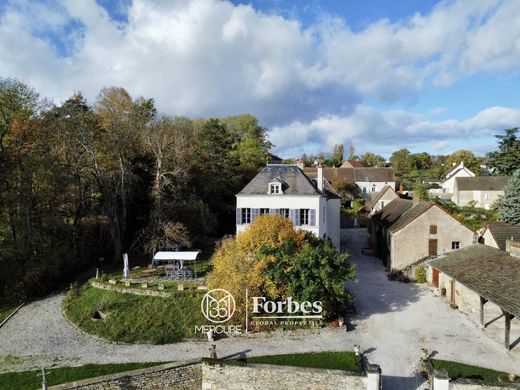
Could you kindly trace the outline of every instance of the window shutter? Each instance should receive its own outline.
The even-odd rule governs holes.
[[[290,209],[289,212],[289,219],[292,221],[293,225],[297,226],[296,223],[296,211],[298,210],[294,209]]]
[[[271,208],[273,209],[270,209],[270,213],[271,215],[276,214],[274,215],[279,214],[279,209],[274,208],[275,209]]]
[[[260,213],[260,209],[256,208],[255,209],[251,209],[251,223],[253,223],[256,218]]]
[[[310,209],[309,212],[309,222],[311,226],[316,226],[316,210],[314,209]]]
[[[240,208],[236,208],[236,225],[241,225],[242,223],[241,217],[242,211],[242,209]]]
[[[295,226],[299,226],[301,225],[300,216],[300,209],[294,209],[295,215],[294,222]]]

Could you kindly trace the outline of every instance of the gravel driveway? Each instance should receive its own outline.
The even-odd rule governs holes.
[[[355,293],[358,313],[353,322],[355,330],[347,332],[340,329],[325,329],[314,333],[307,331],[288,333],[277,332],[268,335],[231,338],[218,341],[217,346],[219,357],[242,354],[259,355],[295,352],[352,350],[354,344],[359,344],[366,353],[371,363],[379,364],[383,371],[385,389],[418,389],[423,380],[414,373],[420,357],[420,348],[424,347],[436,352],[436,358],[459,361],[506,371],[520,371],[520,351],[506,352],[501,343],[487,336],[467,316],[452,310],[426,287],[389,281],[379,260],[373,257],[361,255],[361,248],[365,246],[367,236],[366,229],[344,229],[341,236],[352,255],[351,259],[358,266],[358,281],[347,285]],[[184,360],[208,355],[209,342],[185,342],[163,346],[145,345],[129,345],[106,342],[80,332],[62,317],[60,306],[64,294],[58,294],[23,307],[0,331],[0,372],[53,366],[79,365],[89,363],[101,363]]]

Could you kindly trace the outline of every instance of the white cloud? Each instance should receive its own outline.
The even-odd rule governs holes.
[[[271,139],[276,146],[279,153],[286,156],[297,156],[303,152],[331,151],[334,144],[341,143],[347,145],[351,143],[362,148],[360,152],[369,151],[381,153],[386,155],[402,147],[407,147],[414,151],[430,151],[440,154],[447,154],[462,148],[472,148],[481,152],[490,151],[497,146],[493,136],[506,128],[517,126],[520,121],[520,109],[501,107],[492,107],[484,110],[472,117],[465,120],[432,120],[432,117],[408,112],[401,110],[378,111],[366,106],[358,106],[351,115],[343,116],[329,115],[304,123],[297,121],[285,126],[274,127],[271,132]],[[311,148],[301,147],[301,144],[313,146]],[[482,140],[488,141],[482,146]]]
[[[394,102],[427,88],[445,86],[462,77],[481,72],[516,72],[520,65],[520,2],[516,0],[462,0],[441,2],[427,15],[416,14],[405,20],[394,22],[380,20],[359,31],[353,31],[338,17],[324,15],[307,29],[297,21],[274,14],[261,13],[249,6],[214,0],[135,0],[128,8],[128,24],[112,20],[106,11],[93,0],[50,0],[33,5],[31,0],[11,0],[0,17],[0,75],[18,77],[33,86],[44,95],[63,100],[76,91],[81,91],[92,101],[103,86],[123,86],[134,96],[154,97],[161,112],[191,116],[216,116],[248,112],[258,116],[263,123],[276,129],[284,128],[305,135],[312,146],[332,143],[333,134],[329,129],[345,132],[345,137],[360,137],[374,127],[381,128],[379,140],[393,139],[390,130],[385,132],[382,126],[389,125],[391,129],[406,128],[408,137],[417,138],[430,126],[407,112],[391,111],[380,113],[366,107],[367,101]],[[60,36],[72,49],[64,56],[43,32],[48,31]],[[492,127],[495,117],[483,111],[480,115]],[[459,122],[446,121],[442,125],[453,131]],[[74,20],[80,27],[70,31],[65,27]],[[287,145],[283,137],[277,135],[280,146]],[[308,123],[320,129],[308,132]],[[438,129],[439,135],[448,136],[449,132]]]

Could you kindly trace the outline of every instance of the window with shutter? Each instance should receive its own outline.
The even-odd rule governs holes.
[[[253,223],[256,218],[260,213],[260,209],[256,208],[252,209],[251,210],[251,223]]]
[[[437,234],[437,225],[430,225],[430,234]]]
[[[290,210],[286,208],[281,208],[283,209],[279,209],[279,214],[284,217],[286,218],[290,218]]]
[[[251,212],[251,208],[242,208],[241,211],[241,224],[247,224],[251,223],[251,217],[252,213]]]
[[[269,214],[269,209],[267,208],[260,208],[259,211],[259,215]]]
[[[242,223],[242,210],[241,208],[237,208],[236,211],[236,225],[241,225]]]
[[[435,256],[438,254],[437,251],[437,243],[438,243],[436,239],[430,239],[429,242],[429,256]]]
[[[310,225],[310,209],[300,209],[299,211],[300,221],[300,225]]]

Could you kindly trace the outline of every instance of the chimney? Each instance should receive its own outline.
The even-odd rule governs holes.
[[[516,241],[513,241],[513,236],[511,240],[506,240],[506,251],[509,252],[510,255],[514,257],[520,258],[520,242]]]
[[[317,185],[319,190],[323,191],[323,169],[321,163],[319,163],[317,169]]]
[[[461,163],[461,167],[464,167],[464,161],[461,161],[460,165]]]
[[[302,159],[298,159],[296,163],[297,167],[303,170],[304,168],[304,161]]]

